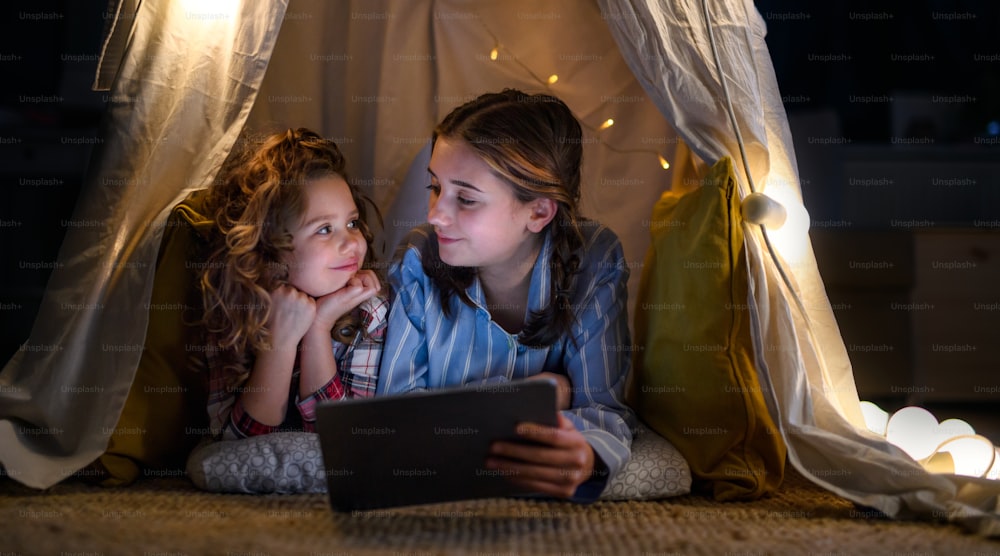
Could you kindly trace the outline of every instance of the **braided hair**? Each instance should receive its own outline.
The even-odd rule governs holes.
[[[556,214],[545,230],[551,235],[552,255],[547,263],[551,266],[550,301],[546,307],[532,312],[519,335],[519,343],[530,346],[548,346],[570,333],[575,317],[571,301],[575,288],[583,241],[578,210],[580,191],[582,151],[582,130],[574,115],[560,99],[546,94],[529,95],[518,90],[506,89],[501,92],[484,94],[456,108],[435,128],[432,139],[434,143],[441,137],[463,141],[504,181],[512,188],[515,197],[523,204],[541,198],[551,199],[557,205]],[[441,261],[436,240],[431,242],[422,263],[425,272],[440,290],[442,308],[449,314],[449,300],[454,294],[469,306],[473,304],[465,292],[475,277],[476,268],[448,266]]]

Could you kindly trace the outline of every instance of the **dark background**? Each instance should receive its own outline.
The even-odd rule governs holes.
[[[768,25],[768,44],[794,133],[817,116],[852,146],[887,146],[897,137],[933,137],[935,149],[967,148],[974,158],[1000,159],[1000,148],[995,141],[1000,130],[1000,63],[998,2],[914,1],[900,7],[898,2],[761,0],[755,3]],[[7,194],[0,213],[0,360],[5,361],[27,340],[50,270],[23,268],[26,262],[54,262],[81,186],[91,147],[64,143],[66,137],[96,136],[107,93],[90,91],[105,19],[106,2],[95,0],[39,0],[5,5],[0,44],[0,66],[3,70],[0,102],[0,183]],[[848,210],[837,187],[803,150],[800,165],[805,203],[814,218],[841,219]],[[976,218],[993,213],[996,207],[979,205],[948,214],[949,225],[968,226]],[[936,96],[961,97],[962,102],[926,102]],[[908,112],[905,99],[917,99],[920,113]],[[31,14],[58,13],[58,19],[38,19]],[[854,227],[880,228],[868,222]],[[991,61],[976,58],[983,55],[995,56]],[[41,177],[46,185],[30,185]],[[1000,187],[995,181],[981,187]]]
[[[95,137],[103,111],[105,93],[91,91],[105,21],[104,12],[108,3],[98,0],[34,0],[5,3],[0,9],[3,15],[0,36],[0,181],[6,201],[0,205],[0,343],[0,358],[4,363],[28,337],[50,270],[24,268],[25,263],[51,263],[55,261],[78,195],[92,146],[65,143],[66,138]],[[58,19],[37,19],[35,14],[59,14]],[[45,185],[25,185],[43,178]]]
[[[792,0],[759,0],[755,3],[768,25],[767,41],[783,97],[808,97],[785,105],[790,112],[830,108],[841,118],[843,134],[857,142],[886,143],[891,135],[891,102],[852,102],[852,97],[891,95],[903,92],[976,97],[976,101],[962,104],[959,117],[948,129],[910,129],[915,133],[926,133],[943,142],[972,143],[974,137],[986,135],[989,121],[1000,125],[1000,59],[990,62],[976,61],[976,54],[999,54],[1000,3],[988,1],[834,1],[809,3]],[[843,54],[849,56],[848,61],[824,63],[809,59],[822,54]],[[927,56],[927,60],[910,62],[900,61],[902,55]],[[806,18],[794,18],[798,14],[805,14]]]

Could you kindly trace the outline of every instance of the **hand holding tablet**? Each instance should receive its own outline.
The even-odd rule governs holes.
[[[418,392],[408,394],[324,403],[317,407],[317,429],[320,439],[331,505],[335,510],[344,511],[532,493],[538,479],[530,473],[530,481],[510,480],[518,471],[511,463],[491,468],[486,465],[492,444],[516,448],[520,440],[517,429],[519,424],[533,423],[558,428],[562,437],[561,417],[556,410],[556,386],[548,380],[522,380],[510,382]],[[540,436],[534,439],[544,446],[532,446],[531,450],[553,450],[551,439]]]

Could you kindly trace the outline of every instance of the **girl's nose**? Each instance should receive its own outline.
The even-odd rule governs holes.
[[[359,233],[355,234],[347,234],[341,242],[339,247],[342,254],[349,255],[355,255],[359,254],[364,245],[364,237]]]
[[[427,219],[430,224],[436,227],[444,227],[451,223],[451,218],[445,209],[444,203],[441,198],[430,200]]]

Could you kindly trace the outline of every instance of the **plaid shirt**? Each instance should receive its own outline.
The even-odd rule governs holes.
[[[276,426],[267,425],[255,420],[244,408],[239,399],[242,386],[227,386],[226,376],[218,359],[218,352],[210,346],[205,355],[209,370],[209,392],[207,408],[212,437],[217,440],[231,440],[286,430],[314,431],[316,405],[322,401],[358,397],[371,397],[375,393],[378,368],[381,356],[389,306],[387,299],[381,296],[375,296],[359,305],[354,311],[361,317],[362,325],[367,334],[358,333],[353,342],[348,345],[331,339],[338,371],[334,378],[320,389],[305,398],[298,399],[299,369],[294,369],[289,394],[289,409],[284,422]]]

